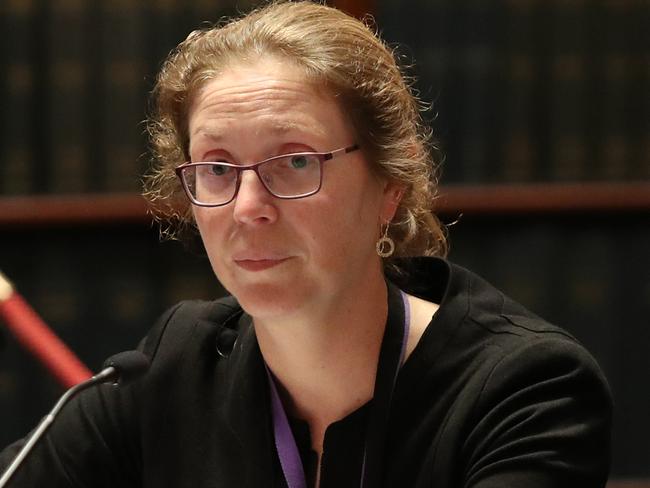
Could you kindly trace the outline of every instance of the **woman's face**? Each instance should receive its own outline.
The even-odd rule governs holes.
[[[393,215],[399,195],[396,189],[373,176],[362,151],[355,151],[323,163],[323,185],[317,194],[298,200],[280,200],[268,193],[253,171],[242,171],[240,188],[235,200],[225,206],[212,208],[193,207],[195,218],[214,272],[226,289],[236,297],[247,312],[257,319],[323,312],[340,302],[341,297],[352,296],[372,279],[381,279],[381,262],[375,251],[380,225]],[[300,70],[291,64],[274,59],[266,59],[254,64],[235,65],[207,84],[196,96],[189,117],[190,151],[192,161],[225,161],[238,164],[249,164],[282,154],[307,151],[325,152],[355,144],[355,136],[349,122],[333,97],[307,83]]]

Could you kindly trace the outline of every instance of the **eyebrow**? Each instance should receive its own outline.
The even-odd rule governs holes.
[[[269,130],[274,135],[280,135],[295,131],[302,133],[310,133],[320,137],[325,136],[325,132],[319,129],[308,131],[303,130],[303,125],[297,122],[283,121],[275,121],[272,126],[265,128],[265,130]],[[219,142],[223,140],[225,131],[215,131],[213,127],[207,126],[199,126],[190,134],[190,138],[199,135],[206,137],[215,142]]]

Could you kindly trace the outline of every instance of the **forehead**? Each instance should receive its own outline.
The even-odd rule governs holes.
[[[340,108],[335,97],[327,90],[308,80],[302,69],[294,64],[276,59],[268,59],[253,64],[235,65],[227,68],[216,78],[206,83],[195,96],[189,114],[189,132],[191,145],[195,139],[207,136],[214,140],[228,139],[244,129],[253,136],[281,135],[294,132],[307,132],[320,138],[338,138],[349,129],[349,123]]]

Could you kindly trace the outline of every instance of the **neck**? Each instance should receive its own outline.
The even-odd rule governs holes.
[[[290,414],[305,420],[311,425],[313,446],[318,452],[326,427],[331,423],[345,416],[367,402],[373,395],[377,364],[387,316],[387,289],[383,279],[367,281],[360,293],[349,293],[330,301],[331,305],[318,313],[301,314],[302,319],[288,318],[271,323],[254,320],[256,334],[261,351],[268,366],[276,378],[283,403]],[[371,287],[366,283],[377,283]]]

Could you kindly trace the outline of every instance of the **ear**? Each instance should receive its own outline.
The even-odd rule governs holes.
[[[405,186],[401,184],[390,180],[384,183],[382,207],[380,216],[382,223],[388,223],[392,221],[398,208],[405,190]]]

